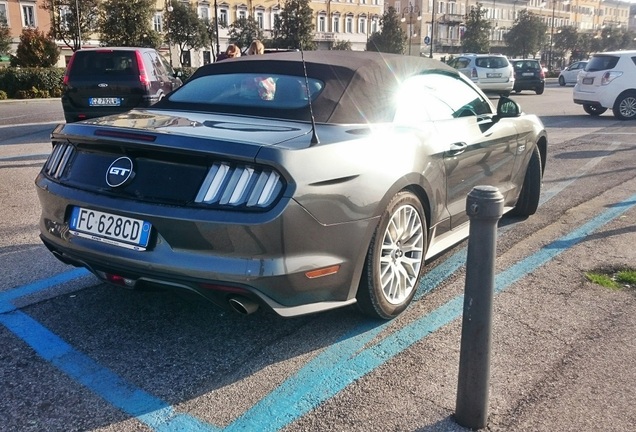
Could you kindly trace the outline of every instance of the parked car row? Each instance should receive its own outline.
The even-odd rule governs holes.
[[[512,91],[519,93],[524,90],[531,90],[538,94],[543,94],[545,86],[545,74],[539,61],[535,59],[509,59],[505,56],[500,54],[462,54],[450,60],[448,64],[461,72],[473,81],[479,88],[488,93],[495,93],[507,97]]]

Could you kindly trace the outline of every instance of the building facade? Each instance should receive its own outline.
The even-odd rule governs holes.
[[[464,23],[466,14],[477,4],[478,0],[311,0],[310,5],[313,9],[314,39],[318,49],[330,49],[336,44],[348,42],[353,50],[365,50],[369,36],[380,29],[380,20],[385,10],[390,6],[394,7],[401,19],[403,29],[407,37],[407,55],[426,56],[441,58],[461,51],[461,40],[465,27]],[[537,15],[547,25],[551,41],[557,28],[564,26],[574,26],[578,31],[599,34],[604,27],[629,28],[635,15],[630,2],[619,0],[485,0],[480,2],[487,13],[487,18],[491,23],[490,43],[492,52],[505,52],[504,35],[514,24],[521,10],[527,10]],[[228,27],[240,18],[253,18],[263,31],[265,38],[271,37],[277,15],[281,12],[285,0],[156,0],[152,26],[159,33],[165,33],[165,16],[174,1],[188,3],[195,7],[200,18],[212,21],[217,18],[220,23],[218,41],[213,41],[211,46],[186,53],[189,66],[196,67],[211,62],[216,52],[216,44],[223,52],[229,43]],[[0,15],[4,16],[10,28],[13,41],[12,52],[15,52],[23,28],[36,28],[47,34],[51,27],[51,14],[42,7],[44,0],[0,0]],[[180,65],[180,54],[175,46],[164,45],[160,50],[175,66]],[[59,40],[57,45],[62,49],[59,65],[63,66],[73,52]],[[100,46],[98,33],[81,42],[83,48]]]

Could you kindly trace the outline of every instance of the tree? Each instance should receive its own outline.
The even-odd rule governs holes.
[[[6,18],[4,14],[0,14],[0,55],[7,54],[9,53],[10,47],[12,40],[9,27],[7,23]]]
[[[534,57],[537,52],[540,51],[546,39],[547,25],[541,21],[540,17],[526,10],[521,10],[513,26],[510,30],[504,37],[505,40],[510,49],[510,53],[514,56],[519,56],[522,58],[526,58],[530,56]]]
[[[73,51],[80,49],[81,41],[86,41],[95,30],[95,22],[98,21],[100,0],[84,0],[80,1],[70,0],[45,0],[41,7],[50,12],[52,19],[49,35],[52,39],[61,41]],[[78,19],[80,31],[78,33]]]
[[[293,48],[307,50],[311,50],[315,49],[315,44],[313,40],[313,33],[314,27],[312,15],[312,10],[310,6],[310,0],[287,0],[279,15],[275,21],[274,25],[272,42],[275,47],[282,48]]]
[[[60,51],[53,40],[49,38],[42,32],[36,29],[27,29],[23,30],[16,52],[16,55],[11,58],[11,66],[32,67],[50,67],[56,65]]]
[[[572,53],[573,60],[583,60],[588,58],[591,53],[601,51],[600,38],[597,38],[594,34],[590,33],[582,33],[578,37],[576,50]]]
[[[199,18],[196,9],[192,6],[178,1],[172,2],[173,10],[169,12],[166,17],[166,25],[167,29],[166,40],[170,43],[177,45],[180,51],[180,62],[183,67],[185,60],[184,53],[193,49],[198,49],[206,46],[209,42],[209,38],[205,22]]]
[[[490,49],[490,37],[491,23],[486,19],[487,9],[484,9],[482,3],[477,3],[476,6],[471,7],[465,18],[466,22],[466,26],[461,43],[463,52],[472,53],[488,53]]]
[[[568,26],[564,26],[559,28],[558,28],[553,37],[553,42],[552,44],[555,57],[565,60],[565,63],[569,63],[566,58],[568,52],[574,53],[577,47],[579,36],[578,31],[576,27]],[[561,66],[565,66],[563,63]]]
[[[107,0],[102,3],[101,14],[99,21],[99,29],[102,44],[109,46],[134,46],[158,48],[161,43],[161,36],[151,28],[151,24],[155,9],[155,0]]]
[[[399,54],[403,54],[405,50],[405,44],[407,40],[407,35],[401,26],[400,19],[394,7],[390,6],[384,13],[380,19],[381,31],[373,33],[369,38],[366,47],[367,51],[374,51]]]
[[[230,43],[234,43],[244,50],[249,47],[253,40],[263,40],[263,32],[254,18],[240,18],[233,23],[229,27],[228,35]]]

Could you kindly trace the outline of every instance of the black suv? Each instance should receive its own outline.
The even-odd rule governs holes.
[[[71,122],[124,112],[137,107],[147,107],[158,101],[170,92],[183,84],[181,80],[166,61],[156,50],[149,48],[115,47],[77,50],[70,59],[64,77],[64,88],[62,98],[62,103],[66,121]]]
[[[513,91],[519,93],[523,90],[534,90],[539,95],[544,92],[545,84],[545,74],[539,61],[534,59],[514,59],[510,61],[513,66],[515,77],[515,81]]]

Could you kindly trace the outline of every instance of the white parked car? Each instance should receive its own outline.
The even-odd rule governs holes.
[[[558,81],[560,86],[564,86],[568,84],[576,84],[578,73],[585,69],[588,61],[577,61],[568,66],[559,73]]]
[[[505,96],[509,96],[514,87],[515,78],[513,66],[504,55],[496,54],[460,54],[459,56],[450,60],[448,64],[461,72],[469,78],[483,91],[487,93],[496,93]]]
[[[611,108],[615,117],[622,120],[636,119],[636,50],[630,51],[621,51],[597,53],[593,55],[585,69],[579,74],[573,93],[573,99],[574,103],[583,105],[584,110],[591,115],[598,116]]]

